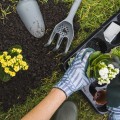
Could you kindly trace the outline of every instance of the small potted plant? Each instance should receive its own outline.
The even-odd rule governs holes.
[[[100,51],[96,51],[90,55],[89,59],[88,60],[88,65],[86,73],[89,79],[90,78],[95,78],[98,82],[99,85],[105,84],[109,84],[111,80],[112,80],[116,77],[119,72],[120,64],[120,46],[118,46],[112,49],[111,50],[109,53],[101,53]]]
[[[116,46],[118,47],[115,47],[112,49],[111,50],[109,53],[101,53],[101,51],[96,51],[91,54],[88,60],[88,68],[87,66],[86,74],[88,78],[94,78],[96,79],[98,84],[100,85],[109,84],[111,80],[112,80],[116,77],[119,72],[120,64],[120,46]],[[76,57],[73,57],[68,61],[68,65],[70,65],[74,59]]]
[[[105,85],[109,84],[111,81],[112,80],[117,76],[118,73],[119,75],[120,61],[120,46],[118,46],[111,49],[112,50],[108,53],[101,53],[101,51],[96,51],[91,54],[88,60],[88,65],[86,71],[86,76],[89,78],[95,78],[96,80],[96,84],[97,82],[96,86],[103,87]],[[106,103],[106,91],[107,90],[101,89],[97,91],[91,96],[93,96],[93,100],[95,100],[96,104],[99,105],[105,105]],[[68,62],[68,65],[70,65],[74,58],[73,56]]]
[[[95,78],[97,80],[98,86],[101,85],[99,86],[103,85],[101,86],[108,84],[115,78],[116,78],[117,74],[119,74],[120,62],[120,46],[116,46],[118,47],[114,47],[109,53],[101,53],[101,51],[96,51],[90,55],[89,59],[88,60],[88,65],[86,73],[89,79],[90,78]],[[98,91],[96,91],[96,92],[93,96],[93,100],[95,100],[96,104],[99,105],[105,105],[107,103],[106,98],[106,90],[102,89]]]
[[[21,46],[17,45],[12,47],[7,51],[1,52],[0,55],[0,80],[6,82],[8,81],[13,77],[17,75],[15,74],[21,70],[26,70],[28,69],[28,65],[22,54],[22,50]]]

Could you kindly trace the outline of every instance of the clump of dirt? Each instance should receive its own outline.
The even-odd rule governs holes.
[[[57,69],[57,65],[60,61],[60,57],[56,59],[56,55],[60,54],[61,51],[55,52],[49,52],[53,49],[53,45],[47,48],[44,47],[44,45],[48,40],[53,29],[55,25],[64,19],[69,11],[69,7],[68,9],[69,4],[62,2],[60,2],[57,4],[54,3],[54,0],[50,0],[45,4],[39,3],[40,5],[41,11],[43,15],[46,27],[46,32],[43,38],[38,39],[32,36],[26,29],[20,19],[17,13],[13,13],[8,16],[8,19],[4,20],[5,24],[3,24],[1,20],[0,23],[0,51],[2,51],[6,50],[13,45],[18,44],[22,46],[23,50],[23,54],[24,56],[27,60],[29,64],[29,70],[27,71],[22,71],[18,73],[16,77],[12,78],[13,79],[6,83],[0,81],[0,102],[2,107],[5,111],[9,109],[12,105],[20,103],[20,104],[24,102],[29,94],[30,93],[30,89],[33,89],[41,85],[43,77],[44,78],[50,76],[55,69]],[[74,22],[75,30],[75,37],[79,27],[78,18],[76,17]],[[60,48],[63,49],[65,48]]]

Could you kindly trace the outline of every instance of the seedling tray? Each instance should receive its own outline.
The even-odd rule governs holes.
[[[82,49],[85,48],[89,47],[94,49],[95,50],[99,50],[103,53],[108,52],[114,47],[120,45],[120,33],[118,33],[116,37],[113,39],[111,43],[107,42],[104,37],[104,34],[103,34],[107,27],[113,22],[119,25],[120,25],[120,9],[117,13],[110,18],[104,23],[102,24],[100,28],[99,28],[94,32],[82,43],[62,60],[61,69],[65,71],[67,70],[69,66],[68,63],[69,60],[76,55],[77,51]],[[83,93],[83,94],[88,100],[94,108],[98,113],[103,114],[107,112],[106,105],[107,104],[103,105],[100,105],[96,104],[95,100],[93,100],[93,96],[96,91],[104,89],[105,90],[107,86],[107,85],[100,86],[95,82],[92,83],[92,84],[85,87],[80,91]]]

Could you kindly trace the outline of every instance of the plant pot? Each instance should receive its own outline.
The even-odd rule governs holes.
[[[93,100],[97,102],[95,103],[98,105],[105,105],[107,103],[106,98],[106,90],[100,90],[96,92],[93,97]]]

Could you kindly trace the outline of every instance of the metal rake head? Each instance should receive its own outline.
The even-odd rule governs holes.
[[[65,53],[69,52],[68,51],[74,36],[74,32],[73,25],[70,23],[66,21],[63,21],[61,22],[54,27],[56,28],[54,28],[52,33],[49,39],[47,44],[45,44],[45,47],[49,46],[52,42],[53,41],[56,34],[58,34],[59,35],[56,46],[53,50],[55,51],[58,50],[64,38],[67,38],[67,44],[65,50],[64,54]]]

